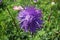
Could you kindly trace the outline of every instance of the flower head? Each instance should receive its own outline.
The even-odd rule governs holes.
[[[55,5],[55,2],[51,2],[52,5]]]
[[[33,0],[34,3],[37,3],[39,1],[37,0]]]
[[[13,9],[16,10],[23,10],[23,7],[21,6],[14,6]]]
[[[3,0],[0,0],[0,6],[2,2],[2,1]]]
[[[20,22],[21,28],[25,30],[24,31],[28,32],[26,31],[35,32],[36,32],[37,29],[41,28],[41,25],[43,21],[41,20],[42,16],[42,11],[38,9],[37,9],[34,7],[30,7],[32,6],[28,7],[27,7],[23,10],[19,12],[18,17],[18,18]]]
[[[0,0],[1,3],[3,1],[1,0]]]

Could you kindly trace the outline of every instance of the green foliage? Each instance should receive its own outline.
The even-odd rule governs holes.
[[[51,0],[38,0],[38,2],[36,3],[33,2],[33,1],[30,0],[9,0],[9,1],[8,0],[3,0],[3,6],[2,7],[0,6],[0,40],[60,40],[60,3],[59,3],[59,0],[55,0],[55,4],[54,5],[51,4],[52,2]],[[18,7],[20,4],[21,6],[25,7],[25,6],[32,5],[36,6],[37,8],[40,8],[42,11],[43,12],[43,20],[44,20],[44,23],[42,29],[39,30],[39,31],[37,31],[37,33],[34,34],[34,35],[31,35],[29,32],[28,33],[24,32],[22,29],[21,30],[17,19],[18,11],[13,10],[13,6],[17,5]],[[50,18],[49,18],[50,17]],[[49,19],[49,20],[48,20]]]

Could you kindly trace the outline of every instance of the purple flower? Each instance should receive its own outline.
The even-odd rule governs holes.
[[[1,3],[3,1],[1,0],[0,0]]]
[[[38,9],[37,9],[34,7],[30,7],[32,6],[28,7],[27,7],[23,10],[19,12],[18,17],[19,22],[20,20],[20,25],[22,29],[25,29],[23,30],[27,32],[28,31],[32,32],[36,32],[37,29],[41,28],[41,25],[43,21],[41,20],[42,16],[42,11]]]
[[[0,4],[2,1],[3,0],[0,0]]]
[[[2,2],[2,1],[3,0],[0,0],[0,6]]]
[[[34,3],[37,3],[39,1],[37,0],[33,0]]]

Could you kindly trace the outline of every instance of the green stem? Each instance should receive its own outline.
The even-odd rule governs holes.
[[[32,40],[34,39],[35,35],[34,33],[31,33]]]
[[[7,9],[7,10],[13,21],[15,27],[17,28],[17,26],[15,20],[11,14],[8,8]]]
[[[52,16],[52,8],[50,8],[50,14],[48,18],[48,21],[50,21],[50,17]]]
[[[50,21],[50,18],[52,14],[51,12],[48,18],[48,21]]]

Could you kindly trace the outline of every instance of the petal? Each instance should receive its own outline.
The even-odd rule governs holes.
[[[13,9],[16,10],[23,10],[23,7],[21,6],[14,6]]]

